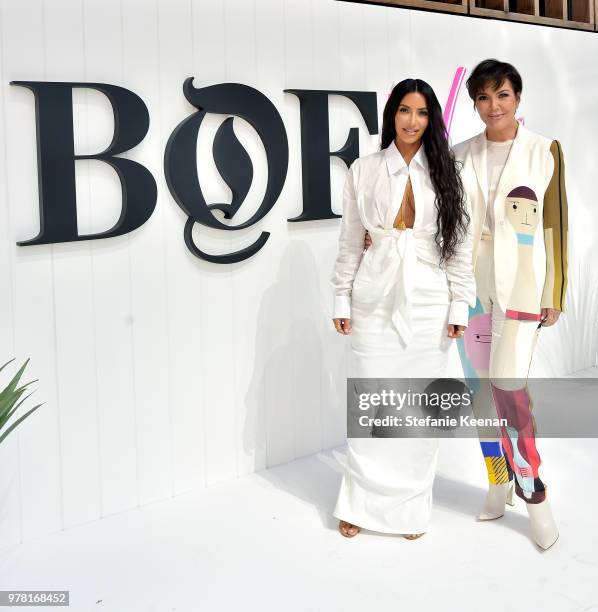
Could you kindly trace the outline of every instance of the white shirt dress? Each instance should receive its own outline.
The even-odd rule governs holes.
[[[445,376],[451,339],[447,335],[447,323],[467,325],[469,306],[475,306],[475,284],[472,268],[470,231],[446,266],[439,266],[439,251],[435,243],[436,221],[435,195],[423,144],[408,166],[393,142],[387,149],[356,160],[350,168],[345,186],[339,248],[331,282],[334,290],[334,317],[351,318],[352,378],[440,378]],[[398,534],[421,533],[428,530],[432,501],[432,490],[438,451],[438,438],[357,438],[348,438],[347,461],[334,513],[335,517],[373,531]],[[393,225],[400,208],[408,178],[411,182],[415,206],[415,220],[412,229],[397,230]],[[363,247],[366,228],[371,235],[372,245],[364,254]]]

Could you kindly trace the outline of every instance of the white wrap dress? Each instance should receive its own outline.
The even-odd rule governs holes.
[[[475,306],[475,287],[471,259],[471,234],[461,243],[455,256],[443,268],[439,264],[439,252],[434,240],[436,229],[435,195],[423,144],[408,166],[393,142],[387,149],[356,160],[350,169],[345,186],[339,248],[331,283],[334,291],[334,318],[351,318],[352,330],[350,337],[353,361],[350,376],[357,378],[440,378],[445,374],[451,340],[447,335],[447,323],[467,325],[469,306]],[[338,518],[372,531],[402,534],[427,532],[432,503],[432,490],[438,451],[438,438],[348,438],[347,460],[334,514]],[[414,228],[402,230],[392,227],[401,205],[408,179],[412,186],[415,208]],[[372,246],[363,254],[363,245],[366,228],[371,235]]]

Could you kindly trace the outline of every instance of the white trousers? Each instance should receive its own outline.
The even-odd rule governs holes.
[[[348,438],[347,460],[334,514],[338,518],[372,531],[401,534],[422,533],[428,530],[432,504],[432,490],[438,454],[438,438]],[[407,346],[402,344],[391,320],[393,301],[392,292],[377,303],[374,310],[360,307],[360,292],[367,291],[367,284],[360,283],[359,290],[352,295],[352,328],[351,341],[353,357],[351,376],[363,378],[443,377],[447,368],[448,353],[452,340],[447,337],[449,291],[445,272],[436,265],[415,259],[414,284],[411,294],[411,323],[413,335]]]

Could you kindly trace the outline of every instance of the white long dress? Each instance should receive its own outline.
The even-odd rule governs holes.
[[[470,235],[446,268],[439,267],[439,254],[434,242],[436,227],[435,195],[429,175],[427,160],[422,145],[408,167],[393,142],[386,150],[357,160],[350,169],[344,195],[344,209],[338,255],[332,280],[335,296],[334,317],[351,318],[352,376],[358,378],[405,378],[410,377],[439,378],[444,376],[452,340],[447,337],[447,323],[467,325],[468,305],[475,306],[475,286],[471,264],[471,244]],[[427,531],[432,507],[432,490],[438,451],[438,440],[434,438],[348,438],[347,462],[333,516],[369,530],[386,533],[421,533]],[[400,230],[393,228],[408,178],[411,179],[415,204],[415,220],[413,229]],[[372,245],[362,257],[365,228],[372,236]]]

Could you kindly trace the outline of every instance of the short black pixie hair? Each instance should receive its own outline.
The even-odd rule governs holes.
[[[495,90],[507,79],[509,80],[517,97],[521,94],[522,88],[522,79],[520,74],[514,66],[509,63],[504,62],[494,59],[486,59],[478,64],[473,70],[466,82],[466,86],[470,97],[475,103],[476,96],[490,83]]]

